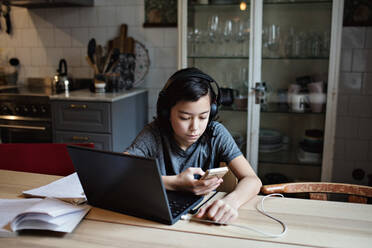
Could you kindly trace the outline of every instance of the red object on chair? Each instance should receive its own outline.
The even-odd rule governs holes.
[[[37,173],[44,174],[66,176],[76,171],[75,170],[73,164],[67,151],[66,144],[50,143],[12,143],[10,144],[0,144],[0,169]],[[72,144],[77,145],[90,147],[94,147],[94,143],[88,143],[84,144]]]

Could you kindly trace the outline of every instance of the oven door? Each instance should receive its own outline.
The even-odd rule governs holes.
[[[52,135],[51,122],[50,120],[35,118],[15,118],[11,118],[9,117],[0,118],[0,143],[52,143]]]

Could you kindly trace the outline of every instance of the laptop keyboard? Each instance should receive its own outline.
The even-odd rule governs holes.
[[[181,202],[173,200],[169,200],[169,205],[171,210],[172,216],[173,217],[175,218],[176,217],[180,214],[184,212],[188,207],[192,205],[193,202]]]
[[[167,195],[170,209],[172,214],[173,219],[181,214],[182,214],[192,205],[198,200],[202,197],[198,196],[195,196],[195,195],[178,192],[172,191],[167,191]]]

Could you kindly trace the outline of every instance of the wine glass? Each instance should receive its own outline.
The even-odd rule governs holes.
[[[223,33],[223,41],[225,42],[224,47],[224,55],[230,55],[229,50],[230,52],[230,44],[229,44],[233,37],[233,24],[232,20],[228,19],[225,22]]]
[[[267,37],[267,48],[269,49],[270,53],[270,57],[277,57],[278,55],[279,48],[280,42],[280,27],[277,25],[273,24],[269,26],[267,32],[268,30]]]
[[[246,51],[247,45],[244,41],[249,40],[250,29],[249,28],[249,23],[245,20],[239,20],[236,26],[236,32],[235,39],[238,45],[237,47],[238,47],[236,54],[239,56],[239,55],[243,56],[246,55]]]
[[[216,48],[217,48],[216,44],[218,40],[218,33],[219,21],[219,17],[218,15],[214,15],[210,17],[208,21],[208,35],[207,33],[209,43],[211,44],[209,46],[210,50],[210,54],[216,51],[215,47]]]

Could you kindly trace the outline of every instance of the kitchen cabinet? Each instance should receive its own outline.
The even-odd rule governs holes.
[[[113,93],[97,94],[84,90],[71,92],[68,96],[62,94],[51,97],[53,132],[54,142],[61,143],[94,143],[96,148],[110,151],[121,152],[131,143],[147,122],[147,90],[136,89],[119,93]]]
[[[343,5],[343,1],[319,0],[281,0],[221,1],[207,1],[209,2],[178,0],[179,16],[179,68],[195,66],[209,74],[219,83],[220,88],[233,89],[222,92],[233,92],[228,101],[220,107],[219,119],[228,129],[247,158],[264,183],[276,183],[292,181],[309,181],[330,180],[332,172],[332,162],[336,107]]]

